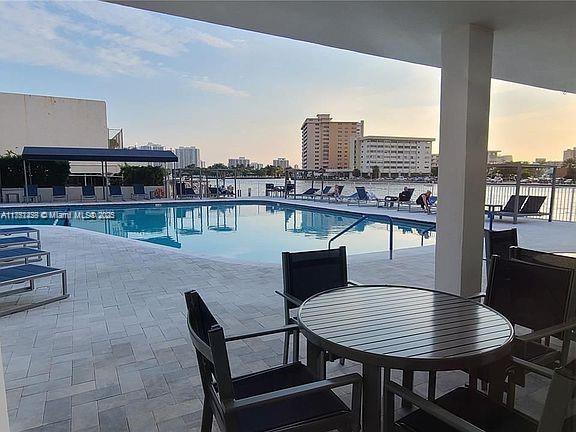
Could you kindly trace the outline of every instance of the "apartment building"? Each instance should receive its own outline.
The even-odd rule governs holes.
[[[301,128],[302,138],[302,169],[317,169],[344,170],[350,169],[350,139],[357,137],[362,137],[364,133],[364,121],[354,122],[344,122],[334,121],[329,114],[317,114],[317,116],[305,120]]]
[[[231,157],[228,161],[228,167],[230,168],[243,167],[250,167],[250,160],[244,157],[240,157],[236,159]]]
[[[513,161],[513,156],[511,155],[500,155],[501,151],[497,150],[488,150],[487,160],[487,164],[490,165],[501,164],[512,163]]]
[[[274,159],[271,166],[278,167],[285,169],[290,167],[290,164],[288,159],[279,157],[281,158]]]
[[[350,158],[349,165],[355,169],[359,169],[362,174],[368,174],[372,172],[374,166],[378,166],[381,176],[391,176],[419,174],[429,174],[431,170],[431,149],[435,138],[377,136],[365,136],[363,137],[352,138],[350,148]]]
[[[190,147],[180,147],[174,150],[175,153],[178,158],[177,168],[183,168],[191,166],[196,167],[200,167],[200,152],[198,148],[192,146]]]
[[[571,149],[566,149],[563,153],[563,161],[565,161],[569,159],[576,159],[576,147],[575,147]]]

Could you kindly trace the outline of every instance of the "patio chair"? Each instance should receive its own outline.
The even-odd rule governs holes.
[[[284,320],[286,325],[297,324],[296,320],[292,317],[292,312],[299,307],[305,300],[314,295],[327,290],[348,285],[358,285],[348,280],[346,247],[342,246],[337,249],[321,250],[298,252],[282,252],[283,281],[283,292],[276,291],[284,300]],[[283,362],[287,365],[290,340],[290,335],[293,335],[293,360],[297,361],[299,357],[299,332],[297,328],[292,332],[286,332],[284,340]],[[329,359],[334,360],[335,356]]]
[[[359,205],[362,203],[369,204],[367,203],[374,202],[377,206],[379,202],[384,202],[384,200],[378,198],[366,191],[365,187],[356,187],[356,193],[354,197],[350,196],[348,205],[355,204]]]
[[[484,229],[485,251],[485,259],[487,263],[487,270],[489,267],[490,259],[494,254],[504,259],[510,259],[510,248],[518,245],[518,239],[517,228],[512,229],[496,231]]]
[[[110,185],[109,188],[109,198],[112,199],[119,199],[122,201],[124,200],[121,186],[117,185]]]
[[[494,215],[498,215],[501,220],[503,216],[514,216],[515,212],[516,195],[512,195],[509,199],[505,205],[500,211],[494,212]],[[523,195],[518,195],[518,213],[521,209],[528,197],[529,196]]]
[[[330,193],[332,189],[332,186],[324,186],[324,187],[321,191],[317,191],[312,197],[315,199],[318,198],[322,199]]]
[[[28,247],[19,247],[17,248],[8,248],[0,249],[0,265],[10,265],[33,262],[41,261],[43,257],[46,257],[47,266],[51,266],[50,252]]]
[[[23,247],[28,247],[26,246],[34,247],[40,249],[40,241],[37,237],[36,239],[28,236],[7,236],[0,239],[0,248]]]
[[[548,252],[543,252],[514,246],[510,248],[510,258],[526,262],[561,268],[576,270],[576,258],[571,257]]]
[[[82,186],[82,201],[88,200],[92,200],[96,201],[97,197],[96,196],[95,189],[93,185],[85,185],[87,186]]]
[[[413,188],[406,188],[408,189],[402,191],[397,195],[399,196],[385,196],[384,201],[391,207],[393,207],[395,202],[399,203],[403,202],[407,202],[411,201],[412,197],[413,194],[415,189]]]
[[[265,186],[265,196],[270,196],[276,193],[275,185],[272,183],[266,183]]]
[[[329,202],[331,198],[334,198],[336,202],[342,198],[342,193],[344,189],[344,185],[335,185],[334,187],[329,193],[325,195],[328,198]]]
[[[528,196],[528,197],[519,211],[520,215],[526,216],[530,215],[533,216],[537,216],[547,214],[540,212],[540,210],[545,201],[547,197],[545,196]]]
[[[553,370],[513,357],[512,362],[516,367],[520,367],[551,380],[539,422],[524,413],[492,400],[486,395],[473,389],[460,387],[444,395],[433,403],[405,389],[393,382],[384,383],[389,391],[395,394],[409,399],[412,403],[421,408],[396,421],[394,431],[401,432],[517,432],[567,432],[575,430],[576,416],[571,416],[576,386],[576,362],[572,362],[561,369]]]
[[[296,432],[325,432],[333,430],[356,432],[360,430],[361,377],[356,373],[320,381],[312,370],[298,361],[289,364],[234,378],[231,373],[226,343],[295,330],[294,325],[226,338],[222,329],[196,290],[185,293],[188,312],[188,326],[197,357],[204,397],[201,425],[201,432],[211,432],[214,418],[221,432],[291,431]],[[331,389],[352,386],[352,401],[350,409]]]
[[[142,198],[143,199],[147,199],[148,195],[146,194],[145,189],[143,184],[134,184],[133,187],[133,191],[131,195],[132,199]]]
[[[65,186],[53,186],[52,189],[52,201],[61,200],[67,201],[68,199],[66,188]]]
[[[38,191],[38,186],[36,185],[27,185],[26,193],[25,198],[26,202],[30,202],[34,201],[38,202],[40,201],[40,197]]]
[[[315,193],[319,191],[319,189],[317,188],[310,188],[304,192],[300,194],[294,194],[294,197],[301,197],[302,199],[305,198],[313,197]]]
[[[493,254],[491,258],[486,292],[470,297],[476,299],[484,299],[484,304],[494,309],[503,315],[515,326],[519,326],[531,332],[514,338],[512,349],[514,356],[548,367],[564,366],[567,362],[570,339],[570,332],[565,330],[576,327],[574,304],[576,289],[576,270],[549,266],[514,260],[508,260]],[[525,373],[520,369],[510,369],[508,380],[508,402],[512,403],[514,397],[515,385],[525,386]],[[471,386],[475,385],[475,376],[490,384],[490,365],[477,371],[471,371]],[[558,337],[562,345],[557,348],[540,343],[546,337]]]
[[[0,286],[7,286],[24,283],[28,283],[28,286],[21,288],[13,288],[8,291],[0,291],[0,297],[2,297],[29,292],[35,289],[35,281],[40,278],[51,277],[57,275],[61,276],[62,291],[61,295],[44,300],[32,303],[23,303],[19,301],[15,305],[4,309],[0,307],[0,317],[38,307],[61,300],[68,298],[66,274],[65,270],[51,267],[33,264],[25,264],[0,269]]]

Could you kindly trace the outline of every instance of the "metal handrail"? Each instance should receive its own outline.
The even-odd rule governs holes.
[[[365,215],[331,238],[328,242],[328,249],[331,249],[331,243],[336,239],[350,230],[359,224],[370,218],[371,217],[367,215]],[[393,244],[394,246],[393,237],[393,220],[391,216],[385,215],[378,215],[378,218],[383,218],[387,220],[390,226],[389,243],[389,259],[393,259]]]
[[[424,244],[424,236],[430,232],[436,230],[436,226],[434,226],[422,231],[421,236],[421,246],[425,245]]]

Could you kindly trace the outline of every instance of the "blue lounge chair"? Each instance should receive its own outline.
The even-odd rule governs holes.
[[[20,226],[16,227],[13,227],[0,229],[0,235],[9,236],[7,235],[22,234],[27,234],[29,237],[29,234],[34,233],[36,234],[37,239],[39,239],[39,230],[35,228]]]
[[[17,246],[22,247],[26,246],[30,246],[40,248],[40,243],[39,239],[35,239],[30,237],[20,236],[7,236],[0,239],[0,248],[16,247]]]
[[[318,188],[310,188],[304,192],[300,194],[294,194],[294,197],[309,198],[314,196],[319,190]]]
[[[123,197],[122,190],[121,186],[117,185],[110,185],[109,188],[109,197],[110,199],[114,199],[118,198],[123,201]]]
[[[27,185],[25,200],[27,202],[36,201],[36,202],[40,201],[40,197],[38,193],[38,186],[36,185]]]
[[[51,265],[50,258],[50,252],[44,251],[43,250],[25,247],[19,248],[9,248],[0,250],[0,265],[11,265],[18,264],[22,263],[27,264],[31,261],[40,261],[45,255],[47,264],[49,266]]]
[[[66,187],[64,186],[53,186],[52,189],[52,201],[55,201],[59,199],[63,199],[63,200],[67,201],[67,194]]]
[[[321,190],[323,191],[319,191],[313,195],[313,198],[320,198],[322,199],[328,195],[332,189],[332,186],[323,186],[325,187]]]
[[[96,200],[96,196],[95,189],[93,185],[89,185],[85,186],[82,186],[82,201],[87,200],[92,200],[90,199]]]
[[[370,196],[368,192],[366,191],[365,187],[356,187],[357,192],[354,197],[350,196],[348,205],[354,204],[359,205],[362,203],[368,204],[372,202],[373,203],[378,204],[379,201],[385,201],[383,200],[379,200],[378,198]]]
[[[148,196],[145,191],[144,185],[142,184],[134,184],[133,186],[132,199],[135,199],[140,198],[144,199],[148,198]]]
[[[15,284],[28,283],[28,286],[22,287],[0,292],[0,297],[11,295],[19,294],[32,291],[35,287],[35,280],[40,278],[61,275],[62,291],[61,295],[37,302],[25,304],[17,302],[15,306],[0,309],[0,317],[38,307],[61,300],[68,298],[66,274],[65,270],[51,267],[33,264],[24,264],[0,269],[0,286],[12,285]]]

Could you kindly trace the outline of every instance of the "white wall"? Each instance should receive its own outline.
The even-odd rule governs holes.
[[[106,105],[104,101],[87,100],[7,93],[0,93],[0,154],[4,155],[8,149],[20,154],[24,146],[59,147],[93,147],[108,148],[108,131],[106,113]]]

